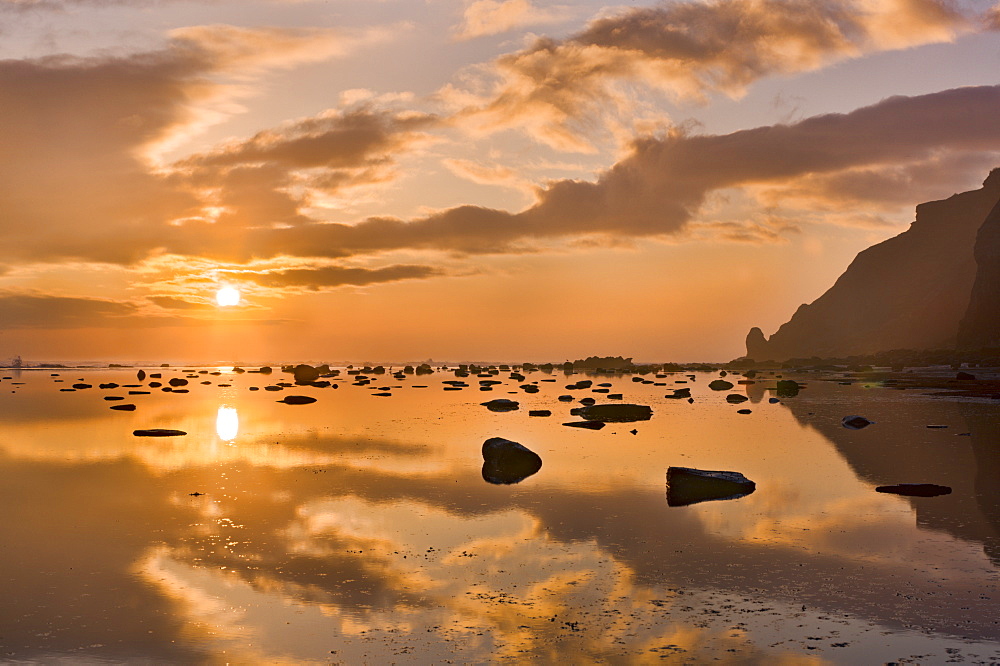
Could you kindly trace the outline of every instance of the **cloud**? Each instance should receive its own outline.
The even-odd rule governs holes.
[[[453,30],[456,39],[464,40],[503,33],[520,27],[537,24],[557,22],[563,19],[565,15],[564,7],[540,9],[529,0],[474,0],[466,3],[462,23]]]
[[[995,119],[1000,104],[1000,85],[952,89],[918,97],[893,97],[849,113],[814,116],[792,124],[767,126],[720,135],[688,135],[680,132],[636,140],[628,155],[593,181],[561,180],[538,191],[538,203],[518,213],[464,205],[411,221],[389,218],[372,218],[356,224],[308,224],[290,228],[248,231],[246,250],[256,257],[277,255],[339,257],[404,248],[486,253],[522,252],[539,240],[601,233],[621,237],[680,236],[687,232],[710,194],[724,189],[781,184],[818,175],[846,177],[848,171],[863,168],[910,168],[913,172],[944,154],[963,155],[951,159],[975,162],[1000,150],[1000,126]],[[758,239],[770,234],[759,229],[751,234]],[[884,199],[895,201],[895,193],[888,191]],[[737,238],[728,226],[723,235]]]
[[[594,21],[579,33],[565,40],[540,39],[529,49],[501,57],[492,65],[496,81],[492,90],[473,103],[474,96],[451,87],[442,91],[442,95],[470,105],[460,113],[470,126],[487,131],[520,126],[542,142],[561,150],[587,150],[591,146],[583,130],[587,119],[628,120],[637,108],[631,86],[652,86],[676,98],[702,100],[714,92],[739,97],[748,85],[764,77],[808,71],[873,52],[947,41],[975,28],[974,17],[959,12],[947,0],[710,0],[706,2],[675,2],[651,8],[634,9]]]
[[[109,325],[109,321],[123,321],[133,317],[139,312],[135,304],[101,299],[57,296],[34,293],[0,292],[0,329],[37,328],[69,328],[102,325]]]
[[[171,296],[156,295],[146,296],[147,300],[164,309],[177,310],[217,311],[217,307],[212,303],[201,301],[192,301],[182,298]]]
[[[313,59],[337,50],[319,48],[322,43],[337,39],[334,32],[255,30],[217,26],[174,31],[175,38],[159,51],[117,56],[79,58],[66,56],[0,61],[0,155],[0,205],[4,218],[0,233],[6,260],[56,260],[70,258],[129,264],[149,256],[171,240],[179,220],[204,218],[204,193],[188,173],[149,164],[148,152],[204,123],[205,107],[216,102],[227,88],[226,76]],[[217,165],[211,185],[244,204],[244,211],[257,204],[269,224],[297,222],[297,204],[277,188],[292,185],[288,162],[309,143],[315,144],[331,136],[292,130],[286,147],[263,149],[262,139],[241,149],[257,162],[239,162],[239,156],[231,156],[229,166]],[[356,181],[365,175],[359,172],[346,174]]]
[[[220,275],[233,279],[252,282],[260,286],[284,289],[302,287],[314,291],[345,286],[363,286],[414,279],[423,279],[445,275],[444,271],[434,266],[400,264],[374,269],[355,267],[327,266],[312,268],[298,268],[264,272],[246,271],[220,271]]]

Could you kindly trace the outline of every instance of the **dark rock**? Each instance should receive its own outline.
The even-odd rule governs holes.
[[[82,383],[72,384],[72,388],[77,389],[83,390],[84,389],[88,389],[93,388],[91,384]]]
[[[529,410],[529,416],[538,417],[546,417],[551,416],[552,412],[549,410]]]
[[[137,378],[139,381],[143,381],[146,377],[146,375],[145,371],[140,369],[141,370],[138,370],[136,374]]]
[[[606,424],[602,421],[581,421],[577,422],[571,422],[563,423],[564,426],[596,430],[602,429]]]
[[[319,379],[320,375],[322,374],[319,368],[316,368],[307,364],[301,364],[292,368],[292,373],[297,384],[301,384],[313,382]]]
[[[152,393],[149,391],[135,390],[130,390],[127,395],[148,395]]]
[[[133,435],[139,437],[159,437],[182,436],[188,434],[184,431],[180,430],[155,428],[153,429],[139,429],[133,431]]]
[[[158,379],[162,378],[162,373],[151,373],[147,376],[152,379]]]
[[[111,382],[113,383],[103,383],[99,384],[99,388],[102,389],[111,389],[118,388],[119,384],[115,383]]]
[[[952,487],[934,484],[916,483],[902,483],[900,484],[881,486],[876,487],[876,492],[896,494],[907,496],[931,497],[949,494],[952,492]]]
[[[580,412],[580,416],[588,421],[611,422],[633,422],[649,420],[652,416],[652,410],[649,406],[633,404],[597,404],[583,407]]]
[[[569,395],[560,395],[558,398],[559,401],[564,402],[571,402],[574,400],[573,396]]]
[[[595,399],[591,397],[587,397],[582,399],[578,402],[586,406],[593,405],[596,403],[596,399]]]
[[[955,379],[958,380],[975,380],[976,378],[974,375],[966,372],[957,372]]]
[[[691,388],[682,388],[680,389],[675,389],[673,393],[665,396],[666,398],[677,399],[691,398]]]
[[[105,396],[102,398],[106,401],[117,401],[122,400],[125,398],[122,396]]]
[[[607,397],[612,400],[622,400],[623,398],[623,394],[619,393],[610,393]]]
[[[111,405],[110,409],[114,410],[125,411],[136,411],[136,405],[129,403],[124,403],[122,404]]]
[[[505,412],[519,409],[519,402],[508,399],[495,399],[480,404],[487,407],[487,409],[493,412]]]
[[[280,391],[284,390],[284,388],[280,386],[273,385],[269,385],[264,387],[265,392],[266,391]]]
[[[162,383],[156,381],[153,381],[149,382],[148,386],[152,388],[158,388],[162,386]]]
[[[310,396],[294,395],[286,395],[281,400],[275,401],[287,404],[294,405],[310,404],[316,402],[316,398]]]
[[[773,397],[772,397],[768,399],[769,404],[776,404],[780,403],[780,399]]]
[[[776,392],[779,397],[794,397],[798,395],[800,388],[797,382],[790,380],[777,380]]]
[[[752,409],[740,409],[736,411],[739,414],[748,414],[752,413]]]
[[[172,387],[179,387],[187,385],[189,383],[187,379],[174,377],[170,379],[167,383]]]
[[[542,460],[536,453],[516,442],[495,436],[485,441],[482,448],[483,460],[482,475],[484,480],[493,484],[503,485],[515,484],[536,473],[542,467]]]
[[[370,394],[376,397],[391,397],[391,392],[378,392]]]
[[[848,429],[857,430],[862,429],[875,422],[868,420],[867,418],[860,416],[854,415],[852,416],[845,416],[842,420],[842,425]]]
[[[717,379],[709,383],[708,386],[711,390],[718,391],[731,390],[734,386],[731,382],[721,379]]]
[[[682,467],[669,467],[667,471],[667,501],[669,506],[683,506],[705,501],[738,499],[755,491],[755,482],[749,480],[741,473],[729,471],[713,471]]]
[[[739,404],[748,400],[749,399],[747,396],[740,394],[729,394],[726,398],[727,402],[731,404]]]

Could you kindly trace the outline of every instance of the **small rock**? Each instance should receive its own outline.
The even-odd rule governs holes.
[[[711,390],[717,391],[730,390],[735,386],[731,382],[721,379],[717,379],[709,383],[708,386]]]
[[[519,408],[519,402],[508,399],[495,399],[480,404],[487,407],[488,410],[494,412],[504,412],[518,410]]]
[[[160,437],[183,436],[187,434],[187,432],[181,430],[153,428],[155,429],[140,429],[132,431],[134,436],[143,437]]]
[[[577,422],[571,422],[563,423],[564,426],[596,430],[604,428],[606,424],[602,421],[581,421]]]
[[[294,395],[286,395],[281,400],[275,401],[286,404],[295,405],[310,404],[316,402],[316,398],[310,396]]]
[[[842,420],[842,425],[849,429],[860,430],[875,422],[873,422],[862,416],[852,415],[854,416],[845,416]]]
[[[546,417],[551,416],[552,412],[549,410],[529,410],[529,416],[538,417]]]
[[[136,411],[136,405],[128,403],[120,404],[111,405],[110,409],[114,410],[125,411]]]
[[[879,486],[874,489],[878,492],[895,494],[907,496],[932,497],[949,494],[952,492],[952,488],[943,485],[919,483],[903,483],[893,485]]]

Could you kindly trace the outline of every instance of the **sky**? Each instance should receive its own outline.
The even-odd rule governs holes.
[[[977,188],[1000,160],[1000,4],[994,0],[686,0],[654,4],[505,0],[0,0],[0,359],[197,362],[400,361],[411,360],[558,361],[595,355],[623,355],[641,361],[724,361],[743,355],[745,334],[755,325],[769,335],[801,305],[822,295],[860,250],[906,230],[918,203]],[[239,290],[238,305],[220,305],[216,294],[223,288]]]

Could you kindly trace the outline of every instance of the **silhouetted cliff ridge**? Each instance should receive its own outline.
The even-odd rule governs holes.
[[[813,303],[800,306],[791,319],[767,339],[756,326],[747,337],[747,356],[757,361],[810,357],[842,357],[899,349],[938,349],[955,347],[964,317],[963,338],[979,340],[984,326],[996,337],[1000,300],[1000,213],[997,205],[1000,198],[1000,169],[993,169],[980,189],[916,206],[916,220],[905,232],[860,252],[834,285]],[[978,288],[974,311],[969,309],[974,282]],[[981,240],[977,248],[977,234],[982,226]],[[976,256],[980,258],[978,282]],[[990,226],[983,224],[989,214]]]
[[[968,308],[960,326],[958,340],[959,347],[969,349],[994,348],[1000,347],[1000,201],[998,201],[978,231],[974,249],[977,272]],[[1000,173],[1000,168],[992,173]]]

